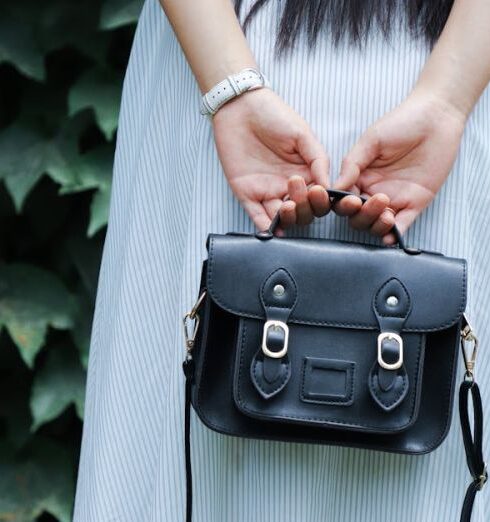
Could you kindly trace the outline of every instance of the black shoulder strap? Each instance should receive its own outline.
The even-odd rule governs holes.
[[[473,480],[468,487],[465,496],[460,521],[463,522],[470,522],[475,497],[477,492],[481,490],[488,479],[488,475],[483,457],[482,443],[483,439],[483,411],[480,391],[476,382],[472,379],[465,378],[460,387],[459,396],[459,409],[462,432],[468,467]],[[473,434],[471,429],[468,404],[471,395],[473,406]]]
[[[190,437],[190,420],[191,398],[191,389],[194,372],[194,362],[191,358],[187,358],[183,363],[183,369],[186,380],[185,385],[185,412],[184,416],[185,420],[184,432],[185,444],[185,456],[186,478],[186,522],[192,522],[192,471],[191,460]]]

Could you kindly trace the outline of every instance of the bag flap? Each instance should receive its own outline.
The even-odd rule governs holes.
[[[245,317],[263,319],[264,311],[260,298],[260,288],[268,276],[276,269],[283,268],[292,276],[298,288],[297,302],[289,318],[289,322],[300,324],[365,329],[379,329],[372,304],[376,291],[391,277],[397,278],[405,287],[412,303],[411,311],[403,327],[403,331],[424,332],[442,330],[457,323],[466,307],[466,260],[423,251],[418,254],[408,254],[402,249],[322,239],[276,238],[261,240],[252,235],[210,234],[207,243],[209,255],[207,265],[206,286],[210,295],[217,305],[231,313]]]

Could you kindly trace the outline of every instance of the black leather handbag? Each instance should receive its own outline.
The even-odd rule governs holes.
[[[183,365],[186,381],[185,437],[187,484],[187,522],[192,520],[192,484],[190,450],[190,404],[207,428],[232,436],[355,447],[415,455],[431,452],[442,443],[450,427],[460,344],[466,366],[465,377],[460,388],[460,413],[468,465],[473,478],[463,503],[461,521],[470,522],[474,497],[488,479],[482,453],[483,426],[481,400],[474,374],[477,340],[465,317],[467,277],[467,261],[407,247],[395,227],[398,247],[385,247],[322,239],[274,237],[278,215],[268,230],[254,234],[209,234],[207,241],[208,259],[204,260],[198,302],[184,318],[187,355]],[[328,190],[332,202],[343,197],[347,192]],[[469,396],[473,401],[474,419],[471,427],[468,412]],[[472,343],[473,353],[467,356],[465,343]]]

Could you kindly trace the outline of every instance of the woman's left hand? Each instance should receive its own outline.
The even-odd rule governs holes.
[[[402,234],[436,195],[450,173],[458,151],[466,119],[464,115],[449,105],[427,93],[414,92],[401,104],[372,125],[363,135],[343,160],[340,176],[334,185],[336,189],[347,190],[367,196],[383,193],[389,197],[389,205],[395,215],[387,210],[372,213],[368,205],[353,207],[351,197],[337,203],[334,209],[338,214],[350,216],[349,221],[354,228],[368,230],[383,237],[385,244],[395,243],[394,235],[389,232],[395,222]]]

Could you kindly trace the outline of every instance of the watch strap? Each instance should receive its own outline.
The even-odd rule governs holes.
[[[264,87],[270,87],[270,83],[261,72],[253,68],[246,68],[235,74],[230,75],[210,89],[207,93],[202,96],[201,100],[200,113],[203,115],[214,115],[221,106],[232,99],[247,91]]]

